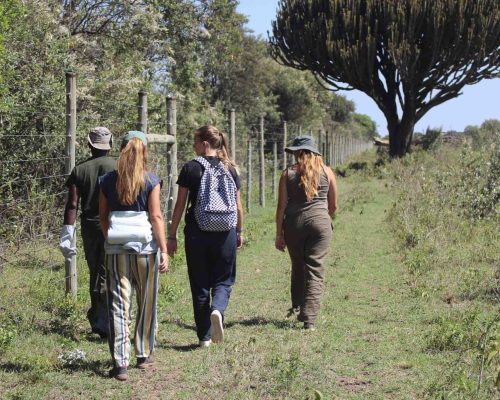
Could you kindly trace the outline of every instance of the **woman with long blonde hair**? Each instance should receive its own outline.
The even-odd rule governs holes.
[[[275,247],[282,252],[287,248],[290,256],[292,265],[291,278],[291,299],[292,305],[291,312],[296,314],[299,321],[304,322],[304,329],[311,330],[316,329],[314,325],[319,311],[325,276],[324,260],[328,253],[331,244],[332,232],[331,217],[337,209],[337,192],[335,176],[332,170],[324,165],[321,155],[315,146],[312,137],[297,137],[285,151],[294,155],[295,163],[284,171],[280,179],[278,201],[276,213],[276,232]]]
[[[158,284],[158,273],[166,272],[168,268],[168,258],[164,222],[160,207],[161,179],[147,169],[147,137],[140,131],[130,131],[123,139],[116,170],[105,175],[99,181],[100,188],[99,209],[100,222],[105,241],[109,322],[109,334],[108,338],[113,364],[110,375],[118,380],[127,380],[130,355],[130,338],[129,329],[130,301],[132,286],[136,291],[138,307],[134,335],[134,344],[138,368],[146,368],[152,365],[157,322],[156,311]]]
[[[194,137],[194,149],[197,157],[183,166],[178,179],[179,190],[170,225],[167,246],[171,257],[177,250],[177,229],[186,205],[189,204],[186,212],[184,232],[187,267],[191,288],[195,323],[200,347],[206,347],[224,340],[223,322],[236,274],[236,250],[242,246],[243,240],[242,234],[243,212],[240,197],[240,181],[238,172],[228,153],[228,141],[226,135],[213,126],[203,126],[196,130]],[[219,216],[206,216],[203,211],[212,208],[207,206],[214,197]],[[215,186],[210,186],[211,190],[207,190],[208,176]]]

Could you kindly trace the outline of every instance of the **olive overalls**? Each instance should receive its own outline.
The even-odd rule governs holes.
[[[314,324],[319,310],[324,284],[325,269],[323,263],[328,253],[332,237],[332,229],[331,218],[328,212],[327,194],[329,186],[328,179],[324,171],[321,172],[318,193],[311,201],[307,201],[304,190],[300,185],[300,175],[290,167],[287,171],[287,184],[288,202],[285,210],[284,231],[285,240],[292,263],[291,280],[291,296],[293,308],[301,307],[298,317],[299,321]]]

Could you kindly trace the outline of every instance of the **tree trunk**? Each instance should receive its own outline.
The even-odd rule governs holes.
[[[390,157],[395,158],[402,157],[409,151],[413,134],[414,124],[413,118],[407,118],[403,117],[401,121],[388,122],[389,138],[389,147]]]

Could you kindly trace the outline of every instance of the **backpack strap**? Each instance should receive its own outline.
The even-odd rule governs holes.
[[[205,169],[210,168],[211,166],[211,165],[204,157],[200,156],[199,156],[194,159],[194,161],[195,161],[202,165],[204,168]]]
[[[224,165],[221,160],[218,160],[218,165],[214,166],[209,162],[202,156],[198,156],[193,160],[201,164],[205,169],[210,168],[224,168]]]

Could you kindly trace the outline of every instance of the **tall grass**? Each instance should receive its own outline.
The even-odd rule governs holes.
[[[412,293],[435,307],[437,316],[428,322],[431,327],[427,335],[427,352],[454,352],[453,360],[426,392],[432,397],[451,398],[493,398],[500,395],[500,263],[499,259],[500,141],[497,134],[495,140],[473,147],[466,144],[455,146],[442,145],[428,152],[418,151],[403,159],[392,163],[393,180],[398,196],[391,213],[390,220],[397,238],[402,259],[407,269]]]

